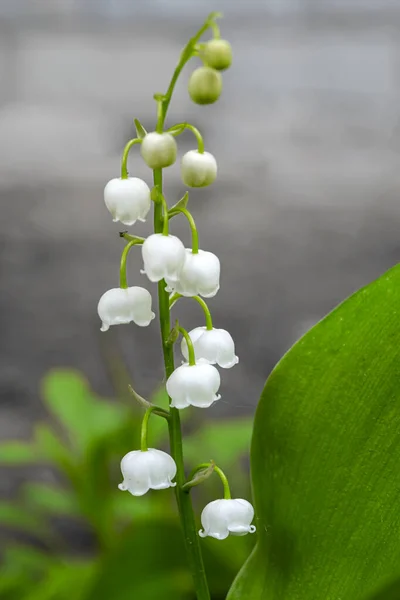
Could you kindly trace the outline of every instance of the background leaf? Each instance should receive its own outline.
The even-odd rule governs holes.
[[[236,465],[238,460],[242,457],[247,456],[250,446],[251,435],[253,423],[250,417],[243,417],[214,421],[207,421],[198,429],[185,438],[185,456],[187,460],[193,463],[193,467],[202,460],[214,460],[217,465],[223,465],[224,470]]]
[[[280,598],[287,600],[363,600],[397,575],[400,556],[400,470],[400,267],[395,267],[378,280],[352,296],[303,337],[286,355],[272,373],[263,392],[256,415],[251,454],[253,481],[259,538],[257,547],[232,587],[228,599],[270,600]]]
[[[55,515],[60,515],[72,517],[79,517],[79,506],[73,493],[67,489],[43,483],[29,483],[24,486],[23,493],[27,504],[40,512],[50,516]]]
[[[3,465],[13,465],[12,466],[28,464],[37,462],[38,458],[31,444],[29,443],[11,440],[13,441],[6,441],[0,445],[0,464]]]
[[[30,534],[38,534],[36,533],[44,534],[45,529],[44,522],[35,515],[27,511],[23,507],[13,504],[12,502],[2,501],[0,504],[0,523],[2,527],[5,525],[11,528],[20,530]]]
[[[114,552],[108,555],[99,565],[97,577],[86,600],[130,600],[135,597],[144,600],[152,600],[158,597],[161,589],[163,599],[170,600],[185,598],[184,590],[191,590],[191,582],[190,575],[182,570],[182,558],[185,554],[182,537],[177,519],[169,521],[154,519],[150,522],[139,522],[126,531],[125,539],[121,542]],[[156,544],[156,539],[168,541],[168,552],[164,543]]]

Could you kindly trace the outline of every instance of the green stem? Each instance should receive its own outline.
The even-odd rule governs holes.
[[[184,129],[189,129],[195,136],[197,141],[198,147],[198,151],[201,155],[205,151],[203,138],[200,132],[197,128],[192,125],[188,123],[181,123],[173,126],[166,131],[174,135],[178,135],[184,131]]]
[[[224,491],[224,499],[231,499],[231,495],[229,483],[227,478],[224,472],[217,466],[211,462],[203,463],[199,465],[193,470],[191,474],[190,479],[192,479],[195,474],[200,470],[210,467],[212,465],[214,466],[214,470],[219,476],[222,482]]]
[[[208,28],[213,27],[213,20],[209,17],[193,38],[191,38],[183,50],[181,54],[179,62],[173,74],[167,91],[163,98],[160,111],[158,109],[158,115],[156,131],[160,133],[163,129],[165,119],[169,106],[175,86],[181,72],[186,64],[195,53],[196,44],[204,33],[206,32]]]
[[[188,560],[194,583],[197,600],[210,600],[210,596],[203,561],[190,495],[185,493],[182,488],[185,482],[185,477],[181,427],[179,409],[170,408],[169,433],[171,454],[177,466],[177,473],[176,478],[177,484],[175,491],[179,514],[183,530]],[[173,346],[169,346],[167,342],[171,327],[170,325],[169,294],[165,290],[165,281],[161,280],[158,284],[159,308],[159,315],[165,372],[167,379],[174,370],[174,363]],[[154,231],[161,234],[163,227],[162,204],[154,203]],[[154,172],[154,185],[158,186],[162,194],[162,170],[157,168]]]
[[[194,350],[193,343],[188,333],[184,328],[180,327],[178,327],[178,331],[182,334],[185,339],[188,348],[188,352],[189,366],[193,366],[196,364],[195,359],[195,355]]]
[[[144,452],[148,451],[147,440],[148,421],[151,414],[155,409],[155,407],[151,406],[146,410],[146,411],[143,418],[141,428],[141,451]]]
[[[197,228],[194,220],[192,215],[185,207],[179,207],[174,209],[169,213],[168,218],[170,218],[178,213],[182,213],[187,219],[189,223],[191,229],[192,239],[192,253],[196,255],[199,251],[199,241]]]
[[[212,32],[213,30],[214,39],[220,39],[221,35],[220,36],[220,31],[219,27],[217,23],[213,21],[211,24]]]
[[[213,325],[211,313],[205,301],[201,297],[197,296],[194,296],[190,298],[194,300],[202,307],[205,316],[206,324],[206,330],[213,330]],[[179,299],[183,297],[180,293],[175,293],[170,297],[169,301],[170,309]]]
[[[130,250],[134,245],[138,245],[144,242],[139,239],[133,239],[126,245],[123,251],[121,256],[120,269],[120,288],[124,289],[128,289],[127,276],[127,258]]]
[[[162,233],[164,236],[168,236],[169,232],[169,225],[168,210],[168,206],[165,198],[163,194],[161,192],[160,194],[161,198],[161,202],[163,209],[163,226]]]
[[[128,178],[128,174],[127,163],[130,150],[134,145],[139,144],[140,144],[142,140],[138,138],[137,138],[130,140],[126,145],[123,152],[121,164],[121,179],[126,179]]]

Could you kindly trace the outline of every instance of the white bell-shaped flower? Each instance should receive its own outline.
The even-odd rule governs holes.
[[[127,324],[132,321],[140,326],[148,326],[151,321],[155,316],[151,309],[152,299],[151,295],[148,290],[141,287],[134,286],[126,289],[118,288],[114,288],[107,291],[101,296],[98,305],[98,313],[102,323],[101,331],[107,331],[111,325]]]
[[[234,342],[230,334],[225,329],[215,329],[207,330],[206,327],[197,327],[188,333],[193,343],[196,360],[200,359],[204,359],[211,364],[217,364],[223,368],[231,368],[239,362],[239,358],[235,354],[235,347]],[[183,336],[181,344],[181,351],[186,360],[188,360],[188,350],[185,338]]]
[[[124,224],[130,226],[134,224],[137,220],[144,221],[150,209],[151,205],[150,189],[144,181],[135,177],[130,177],[126,179],[116,178],[109,181],[105,187],[104,192],[104,201],[115,222],[119,221]]]
[[[215,296],[219,290],[220,284],[220,262],[217,256],[211,252],[200,250],[195,255],[191,249],[186,249],[186,257],[178,278],[175,282],[166,276],[167,287],[167,291],[172,292],[176,292],[184,296],[189,297],[199,295],[208,298]]]
[[[157,282],[164,278],[169,281],[175,284],[178,279],[181,270],[186,258],[185,249],[180,239],[173,235],[151,234],[145,241],[142,246],[142,255],[144,264],[144,268],[141,272],[146,274],[150,281]]]
[[[172,401],[170,406],[180,409],[186,408],[191,405],[202,408],[206,408],[210,406],[221,397],[218,393],[221,381],[219,373],[217,369],[205,361],[200,360],[194,365],[190,365],[185,363],[176,369],[167,380],[166,385],[167,392]]]
[[[123,482],[118,486],[121,491],[128,491],[135,496],[142,496],[150,489],[158,490],[173,487],[177,484],[171,481],[175,477],[177,469],[175,462],[170,455],[157,449],[150,448],[146,451],[132,451],[125,455],[121,462],[121,469],[123,477]]]
[[[149,132],[143,139],[141,145],[141,153],[144,160],[151,169],[165,168],[175,163],[177,154],[177,145],[175,139],[171,134],[164,132],[165,133]]]
[[[217,164],[213,155],[207,152],[199,153],[198,150],[191,150],[182,156],[181,167],[181,174],[182,180],[188,187],[204,187],[213,183],[217,175]]]
[[[240,536],[246,535],[248,533],[255,533],[256,527],[250,524],[254,517],[254,508],[249,502],[243,499],[218,499],[206,505],[201,514],[201,522],[204,529],[199,531],[200,537],[212,537],[221,540],[226,539],[229,534]]]

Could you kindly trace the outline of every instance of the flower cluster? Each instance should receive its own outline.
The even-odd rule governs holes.
[[[204,299],[215,297],[220,287],[220,261],[214,253],[199,248],[199,236],[193,216],[187,208],[188,194],[170,208],[163,193],[161,170],[175,163],[178,152],[176,138],[185,130],[192,131],[197,141],[197,148],[184,154],[181,161],[181,178],[188,187],[204,187],[213,183],[217,174],[217,163],[211,153],[205,151],[203,139],[198,129],[187,123],[179,123],[164,132],[163,124],[170,99],[168,95],[154,95],[158,105],[158,119],[156,131],[147,133],[139,122],[135,120],[138,137],[128,142],[123,153],[120,178],[112,178],[104,188],[104,202],[114,220],[131,227],[138,221],[145,221],[153,203],[155,215],[155,232],[145,239],[126,232],[120,234],[127,242],[121,257],[120,274],[120,287],[105,291],[98,304],[98,313],[102,323],[101,330],[106,331],[111,326],[133,322],[140,326],[148,326],[154,318],[151,294],[145,287],[128,287],[126,271],[128,254],[133,246],[140,246],[143,263],[142,273],[152,283],[159,283],[160,315],[164,353],[173,351],[173,345],[182,334],[181,351],[184,359],[183,364],[174,370],[167,371],[166,387],[170,401],[170,410],[166,411],[148,403],[142,426],[141,449],[129,452],[121,461],[123,481],[118,487],[140,497],[150,489],[158,490],[176,486],[173,480],[177,477],[179,493],[196,485],[203,478],[193,475],[191,480],[185,482],[183,466],[175,461],[174,457],[160,450],[147,447],[147,431],[150,414],[154,413],[171,420],[172,411],[189,407],[208,408],[220,399],[221,376],[218,368],[229,369],[238,363],[233,338],[227,330],[214,328],[210,311]],[[195,70],[190,77],[188,89],[192,99],[199,104],[215,102],[222,91],[221,71],[229,67],[232,57],[229,43],[219,38],[214,19],[210,18],[208,25],[215,33],[214,40],[193,47],[193,38],[183,53],[178,69],[182,68],[190,53],[199,55],[204,65]],[[207,463],[208,474],[216,470],[224,485],[224,498],[212,502],[205,507],[201,516],[203,528],[199,535],[223,539],[230,533],[238,536],[256,530],[251,524],[254,516],[253,507],[244,499],[231,499],[229,485],[223,472],[213,463]],[[171,330],[170,311],[181,298],[193,298],[201,307],[205,316],[205,326],[199,326],[188,332],[177,322]],[[139,144],[141,157],[153,171],[154,184],[151,190],[145,181],[128,175],[127,162],[130,149]],[[186,249],[181,240],[170,232],[171,220],[180,214],[186,218],[191,229],[192,245]],[[201,465],[195,469],[194,474],[205,468]],[[166,337],[165,324],[168,328]]]

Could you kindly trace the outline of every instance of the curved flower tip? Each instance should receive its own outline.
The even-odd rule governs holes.
[[[181,270],[185,260],[185,249],[181,241],[176,236],[170,235],[166,236],[162,234],[151,234],[145,241],[142,246],[142,255],[144,267],[141,273],[146,274],[150,281],[157,282],[164,278],[175,283],[178,279]]]
[[[175,462],[171,456],[164,452],[156,449],[149,448],[147,451],[132,451],[125,455],[121,462],[121,469],[123,476],[123,482],[117,486],[122,491],[128,491],[135,496],[142,496],[150,489],[158,490],[173,487],[177,484],[171,481],[175,477],[177,468]]]
[[[196,359],[203,359],[212,364],[217,364],[222,368],[231,368],[239,362],[239,358],[235,354],[235,344],[230,334],[225,329],[215,329],[207,330],[206,327],[197,327],[188,333],[193,343]],[[188,351],[185,338],[182,338],[181,349],[183,355],[188,361]]]
[[[220,286],[220,262],[217,256],[211,252],[200,250],[197,254],[193,254],[192,249],[186,249],[186,255],[183,265],[179,274],[179,278],[175,281],[167,276],[165,278],[167,285],[166,291],[171,292],[177,292],[184,296],[189,297],[199,295],[206,298],[210,298],[216,295]]]
[[[201,516],[201,522],[204,529],[199,531],[200,537],[212,537],[219,540],[226,539],[230,534],[238,536],[242,536],[256,531],[256,527],[250,524],[254,517],[254,508],[249,502],[243,499],[220,499],[207,504],[203,510]]]
[[[192,366],[186,363],[177,368],[168,379],[166,385],[167,392],[171,399],[171,406],[180,409],[186,408],[191,405],[202,408],[207,408],[222,397],[218,393],[221,381],[219,373],[215,367],[211,365],[206,361],[200,359],[196,364]]]
[[[111,214],[114,222],[120,222],[129,226],[133,225],[137,220],[144,221],[151,207],[150,189],[144,181],[135,177],[131,177],[126,179],[115,178],[109,181],[105,187],[104,192],[104,199],[106,206]]]
[[[98,313],[102,322],[101,331],[107,331],[111,325],[124,324],[133,322],[140,326],[148,326],[151,321],[155,318],[155,314],[151,309],[152,299],[150,293],[144,288],[134,286],[126,289],[114,288],[109,290],[103,294],[98,303]]]

